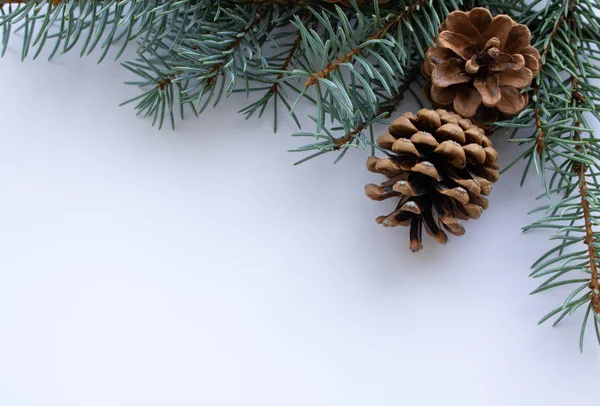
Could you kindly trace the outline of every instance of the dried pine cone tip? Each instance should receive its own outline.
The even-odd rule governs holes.
[[[489,202],[483,195],[488,195],[499,175],[497,161],[498,155],[483,130],[458,114],[441,109],[436,110],[422,109],[417,114],[406,113],[394,120],[387,131],[377,139],[377,145],[388,152],[386,158],[369,157],[367,161],[368,171],[382,174],[387,178],[382,184],[367,184],[364,191],[369,198],[379,201],[394,197],[400,199],[393,213],[377,217],[377,222],[385,227],[410,226],[410,249],[415,252],[422,249],[422,228],[439,243],[446,243],[448,238],[445,231],[458,236],[466,232],[459,221],[479,218]]]
[[[498,111],[507,115],[514,115],[523,110],[528,102],[528,94],[522,94],[521,90],[529,86],[539,70],[540,54],[537,49],[530,45],[531,35],[526,25],[518,24],[507,15],[492,16],[488,10],[483,8],[475,8],[468,12],[457,11],[451,12],[440,28],[440,33],[435,45],[428,49],[422,67],[423,74],[431,80],[425,91],[434,103],[443,106],[452,105],[454,110],[464,117],[484,116],[490,121],[495,121]]]

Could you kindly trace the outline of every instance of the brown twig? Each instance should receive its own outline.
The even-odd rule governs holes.
[[[275,93],[277,90],[280,83],[279,80],[282,79],[294,56],[300,45],[301,41],[301,33],[298,34],[284,61],[284,62],[280,68],[280,72],[277,76],[274,83],[269,90],[270,93]]]
[[[540,156],[544,149],[545,145],[544,141],[545,133],[542,127],[541,114],[542,116],[541,110],[539,106],[538,107],[536,101],[536,106],[534,114],[535,120],[536,132],[537,134],[535,142],[536,142],[536,151]],[[537,95],[540,88],[536,85],[533,89],[533,96],[537,99]]]
[[[588,169],[586,165],[577,163],[578,164],[573,166],[573,170],[577,171],[579,179],[579,194],[581,202],[585,232],[584,243],[587,247],[587,256],[590,273],[590,281],[589,286],[590,292],[590,300],[592,308],[596,314],[600,314],[600,282],[598,279],[598,260],[595,247],[596,239],[594,235],[593,224],[593,219],[590,206],[588,199],[589,196],[586,175]],[[571,99],[575,108],[580,104],[586,104],[585,99],[579,92],[579,78],[575,76],[571,76]],[[569,11],[567,17],[568,24],[575,24],[574,20],[569,17],[575,5],[575,0],[571,0],[569,6]],[[580,131],[574,131],[573,138],[576,141],[580,141]],[[574,127],[580,127],[581,123],[577,119],[574,123]],[[583,147],[577,144],[576,151],[582,151]],[[574,57],[578,57],[576,48]]]
[[[338,69],[341,64],[348,62],[354,57],[361,54],[363,49],[359,46],[350,51],[342,57],[327,65],[323,70],[312,75],[306,80],[305,85],[307,87],[311,86],[317,83],[319,79],[328,78],[330,74]],[[398,14],[398,15],[366,39],[363,44],[369,41],[380,39],[385,33],[395,26],[399,24],[408,16],[415,12],[418,8],[427,4],[429,0],[418,0],[417,2]]]
[[[593,225],[591,210],[588,199],[588,191],[586,175],[587,166],[579,163],[573,166],[573,170],[577,172],[579,177],[579,193],[581,202],[585,231],[584,243],[587,247],[589,268],[591,273],[589,287],[591,291],[591,304],[593,309],[596,314],[600,314],[600,282],[598,279],[598,259],[594,245],[596,240],[592,226]],[[571,77],[572,89],[572,96],[575,106],[580,103],[575,94],[578,94],[579,82],[576,77]],[[580,141],[580,131],[574,131],[573,140]],[[575,128],[581,125],[579,121],[574,122]],[[576,150],[581,151],[582,147],[577,144]]]
[[[169,77],[165,77],[165,78],[159,81],[157,85],[157,88],[161,90],[163,90],[172,82],[173,78]]]
[[[591,291],[591,302],[593,310],[596,314],[600,314],[600,283],[598,279],[598,261],[596,251],[594,245],[596,240],[592,226],[592,218],[590,206],[588,200],[588,195],[587,182],[585,174],[587,168],[583,166],[580,171],[579,178],[579,192],[581,199],[581,203],[583,210],[583,217],[585,225],[585,234],[584,243],[587,247],[590,272],[591,272],[589,287]]]
[[[580,195],[585,231],[584,243],[587,247],[589,267],[591,273],[589,287],[591,291],[591,304],[593,309],[596,314],[600,314],[600,282],[598,279],[598,260],[596,251],[594,247],[596,240],[592,226],[592,217],[591,210],[588,199],[588,191],[586,175],[587,166],[579,164],[577,168],[579,176],[579,195]],[[579,131],[575,131],[574,136],[574,140],[579,141]],[[580,126],[580,122],[574,122],[576,127]],[[576,149],[581,150],[580,145]],[[577,83],[575,78],[573,82]]]

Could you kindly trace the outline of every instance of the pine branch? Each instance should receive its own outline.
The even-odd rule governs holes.
[[[407,91],[411,91],[410,86],[413,84],[420,73],[420,65],[418,61],[414,61],[409,67],[405,76],[402,77],[402,82],[391,97],[382,97],[381,102],[378,103],[378,109],[369,116],[364,116],[346,129],[343,127],[334,127],[330,129],[324,128],[320,132],[310,133],[297,133],[292,135],[298,137],[325,138],[326,140],[312,144],[308,144],[291,152],[308,152],[313,151],[312,154],[295,163],[296,165],[329,152],[338,151],[342,151],[334,162],[337,162],[347,153],[350,148],[361,144],[365,149],[371,144],[371,152],[373,155],[375,146],[374,139],[373,126],[378,123],[384,122],[396,109],[398,105],[404,98]],[[333,133],[340,130],[344,130],[344,135],[336,138]],[[364,135],[368,130],[369,136]]]
[[[263,4],[257,8],[254,19],[249,22],[249,23],[236,33],[234,40],[221,51],[224,54],[228,54],[237,49],[240,45],[246,36],[267,14],[271,7],[270,3],[266,5]],[[209,86],[215,86],[218,75],[222,74],[223,69],[228,60],[224,59],[223,61],[214,65],[205,76]]]
[[[269,4],[249,4],[241,6],[233,2],[228,9],[224,4],[206,11],[211,14],[203,16],[207,21],[193,26],[183,33],[165,37],[153,47],[141,53],[139,61],[123,63],[125,67],[146,80],[139,82],[129,82],[138,86],[153,86],[150,90],[124,103],[138,102],[135,107],[139,114],[146,116],[153,115],[161,128],[163,112],[168,111],[174,126],[172,112],[174,100],[189,104],[195,114],[202,112],[215,99],[214,106],[220,101],[223,94],[228,95],[234,91],[239,77],[248,80],[247,66],[254,60],[265,61],[261,54],[261,48],[278,22],[276,6]]]
[[[54,40],[55,44],[48,58],[55,56],[57,52],[69,52],[77,43],[82,43],[81,55],[90,55],[99,45],[102,50],[99,60],[103,61],[109,49],[119,41],[123,42],[115,59],[121,56],[129,42],[137,38],[144,38],[140,47],[151,47],[158,39],[167,35],[175,28],[181,27],[175,21],[185,25],[194,20],[205,3],[194,0],[154,0],[148,1],[126,0],[31,0],[12,1],[0,0],[0,25],[3,37],[2,54],[6,51],[11,32],[21,30],[23,34],[22,58],[25,59],[32,48],[38,48],[33,57],[37,58],[49,40]]]
[[[311,117],[316,125],[316,131],[309,133],[299,133],[295,136],[310,136],[323,140],[303,146],[295,151],[317,151],[307,159],[333,151],[342,150],[338,159],[346,153],[349,146],[361,145],[367,149],[372,142],[373,135],[365,137],[363,133],[364,128],[372,131],[372,124],[380,120],[383,106],[388,106],[403,86],[410,70],[420,62],[424,47],[432,45],[440,24],[449,12],[448,4],[454,9],[459,9],[459,4],[452,1],[434,0],[405,0],[393,9],[380,9],[376,4],[371,15],[361,10],[349,12],[338,7],[334,11],[309,9],[319,23],[319,30],[308,30],[297,20],[293,23],[302,33],[303,66],[297,66],[284,80],[304,80],[304,85],[295,103],[309,95],[314,98],[317,108],[315,116]],[[328,128],[326,123],[330,120],[337,123],[340,127]],[[337,138],[332,134],[336,131],[343,131],[343,136]]]
[[[598,277],[598,261],[595,246],[596,240],[593,229],[594,219],[590,205],[590,196],[586,174],[588,170],[587,165],[573,165],[575,170],[578,169],[578,179],[579,195],[581,199],[582,213],[582,217],[585,230],[585,236],[583,242],[587,247],[588,267],[590,271],[590,280],[589,284],[590,294],[590,304],[596,315],[600,315],[600,283]],[[585,100],[579,92],[580,78],[572,75],[571,79],[572,89],[571,94],[573,106],[578,108],[580,104],[585,104]],[[573,32],[576,28],[572,25],[574,21],[572,15],[576,0],[570,0],[569,7],[569,11],[565,18],[568,22],[570,31]],[[575,129],[573,139],[577,142],[582,141],[580,132]],[[582,145],[577,145],[576,150],[581,153],[582,151]],[[574,127],[580,127],[581,123],[575,120]],[[577,48],[575,50],[575,58],[579,57]],[[571,40],[575,41],[577,39],[572,36]],[[554,36],[557,30],[555,29],[552,35]]]
[[[273,66],[274,70],[265,69],[260,66],[255,66],[253,71],[249,73],[249,77],[256,81],[260,84],[265,83],[266,87],[257,87],[256,90],[266,91],[262,97],[240,111],[246,115],[246,119],[251,118],[258,110],[258,117],[260,118],[272,100],[274,123],[274,132],[277,132],[278,118],[278,104],[280,101],[288,111],[300,129],[300,123],[290,104],[287,100],[289,97],[287,93],[288,90],[296,91],[295,87],[286,82],[282,81],[291,66],[296,64],[299,56],[304,52],[302,48],[301,35],[298,29],[291,32],[287,31],[293,27],[287,27],[284,31],[274,35],[273,39],[279,43],[274,47],[281,51],[277,54],[272,56],[267,59],[269,66]],[[314,25],[314,20],[310,13],[302,12],[303,25]],[[292,44],[281,44],[282,40],[294,37]],[[244,88],[239,91],[245,91]],[[287,90],[283,88],[286,86]]]
[[[597,46],[600,42],[600,5],[577,0],[550,0],[542,11],[533,11],[533,6],[525,12],[523,18],[533,29],[533,37],[542,56],[539,75],[533,87],[533,105],[509,123],[497,123],[511,128],[533,128],[533,134],[528,138],[514,140],[531,146],[517,159],[528,159],[523,181],[532,164],[541,175],[546,192],[544,197],[560,196],[557,202],[536,208],[533,212],[545,212],[543,217],[524,229],[552,229],[555,233],[551,239],[560,242],[533,264],[532,278],[547,278],[533,293],[570,285],[576,286],[562,305],[543,316],[541,323],[556,315],[555,325],[582,306],[587,305],[582,324],[579,343],[582,350],[585,330],[591,313],[597,337],[600,343],[600,283],[598,279],[598,233],[594,228],[600,221],[600,184],[597,179],[600,174],[600,148],[589,120],[599,123],[600,89],[590,82],[599,77],[600,71],[593,61],[600,59],[600,52]],[[574,275],[582,272],[584,277]]]
[[[406,8],[396,16],[392,18],[373,34],[369,36],[363,41],[355,46],[355,47],[340,58],[329,64],[321,71],[313,74],[306,80],[305,85],[307,87],[311,86],[317,83],[319,79],[328,78],[332,72],[338,70],[341,64],[347,63],[353,60],[353,58],[359,55],[363,52],[363,47],[370,42],[380,39],[394,27],[413,14],[421,7],[427,4],[430,0],[419,0]]]
[[[420,71],[420,64],[415,64],[410,70],[404,80],[404,82],[397,90],[395,95],[390,99],[367,121],[366,120],[359,123],[356,128],[349,132],[344,136],[335,140],[333,150],[339,150],[345,145],[351,142],[355,137],[374,124],[374,119],[381,120],[388,118],[396,109],[401,100],[403,100],[406,92],[415,81]]]
[[[138,38],[138,59],[122,64],[141,79],[128,83],[143,87],[145,91],[124,103],[136,103],[137,114],[151,118],[160,127],[168,116],[173,127],[175,105],[180,104],[180,114],[187,103],[195,115],[234,92],[264,92],[263,97],[241,110],[248,118],[256,113],[260,117],[269,105],[274,107],[274,130],[277,126],[277,106],[282,103],[296,122],[294,98],[315,102],[318,132],[322,131],[326,116],[341,124],[346,134],[376,116],[386,99],[393,98],[405,75],[404,69],[412,63],[415,54],[422,54],[424,46],[431,44],[441,22],[449,10],[459,8],[453,0],[393,0],[385,5],[367,4],[358,9],[347,8],[317,0],[153,0],[141,2],[137,0],[25,0],[0,11],[0,26],[4,31],[4,51],[11,31],[16,28],[24,30],[23,58],[33,46],[37,46],[36,57],[49,39],[56,41],[51,56],[60,50],[67,52],[78,43],[83,43],[81,54],[90,53],[98,46],[102,48],[101,61],[117,41],[123,41],[116,58],[122,54],[128,42]],[[317,90],[312,95],[296,81],[302,78]],[[288,46],[278,30],[295,36]],[[282,50],[276,56],[268,55],[267,46]],[[35,37],[35,23],[44,21]],[[358,130],[348,143],[361,137]],[[290,21],[295,25],[292,33],[289,26]],[[315,23],[310,27],[306,26],[309,20]]]

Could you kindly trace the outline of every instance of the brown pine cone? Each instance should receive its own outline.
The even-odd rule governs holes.
[[[436,105],[443,106],[453,105],[454,111],[466,118],[476,118],[486,121],[495,121],[498,117],[498,112],[508,115],[514,115],[523,110],[528,103],[528,95],[520,91],[529,86],[539,70],[540,53],[530,44],[531,34],[526,25],[518,24],[507,15],[492,16],[488,10],[483,8],[475,8],[468,12],[457,11],[451,12],[440,28],[440,33],[435,46],[428,48],[422,67],[423,74],[431,80],[425,90]]]
[[[376,139],[378,146],[390,152],[386,158],[368,157],[367,168],[371,171],[385,175],[388,179],[380,185],[368,184],[365,188],[366,195],[373,200],[382,200],[393,197],[399,197],[399,203],[392,213],[377,218],[377,222],[387,227],[410,226],[410,248],[414,253],[422,249],[422,226],[438,243],[447,243],[447,236],[442,228],[454,235],[461,236],[465,231],[459,220],[477,219],[488,206],[488,200],[482,195],[488,195],[499,176],[496,151],[482,129],[457,114],[440,109],[436,110],[422,109],[416,115],[407,112],[392,122],[388,132]]]

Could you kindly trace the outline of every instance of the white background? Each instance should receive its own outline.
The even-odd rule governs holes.
[[[591,327],[583,356],[577,348],[581,314],[567,319],[557,328],[536,324],[541,316],[564,301],[566,290],[528,296],[538,282],[527,277],[531,263],[551,246],[546,232],[521,234],[519,229],[533,219],[527,215],[541,189],[539,176],[520,189],[521,165],[503,176],[491,196],[491,207],[480,220],[466,223],[467,234],[440,247],[427,237],[423,253],[410,254],[406,229],[386,229],[373,222],[377,215],[389,212],[393,202],[376,203],[363,196],[364,184],[381,180],[364,169],[365,151],[356,150],[335,166],[332,154],[296,167],[291,165],[302,156],[285,152],[305,141],[287,136],[296,130],[291,119],[281,119],[281,131],[274,136],[271,119],[245,121],[237,112],[247,101],[234,97],[198,119],[191,118],[179,123],[176,131],[158,131],[118,103],[138,93],[121,82],[133,78],[116,63],[76,58],[75,53],[55,59],[19,62],[19,41],[15,41],[0,65],[0,406],[135,406],[224,405],[240,406],[459,405],[559,405],[597,402],[600,373],[600,352]],[[520,149],[498,134],[493,138],[504,166]]]

